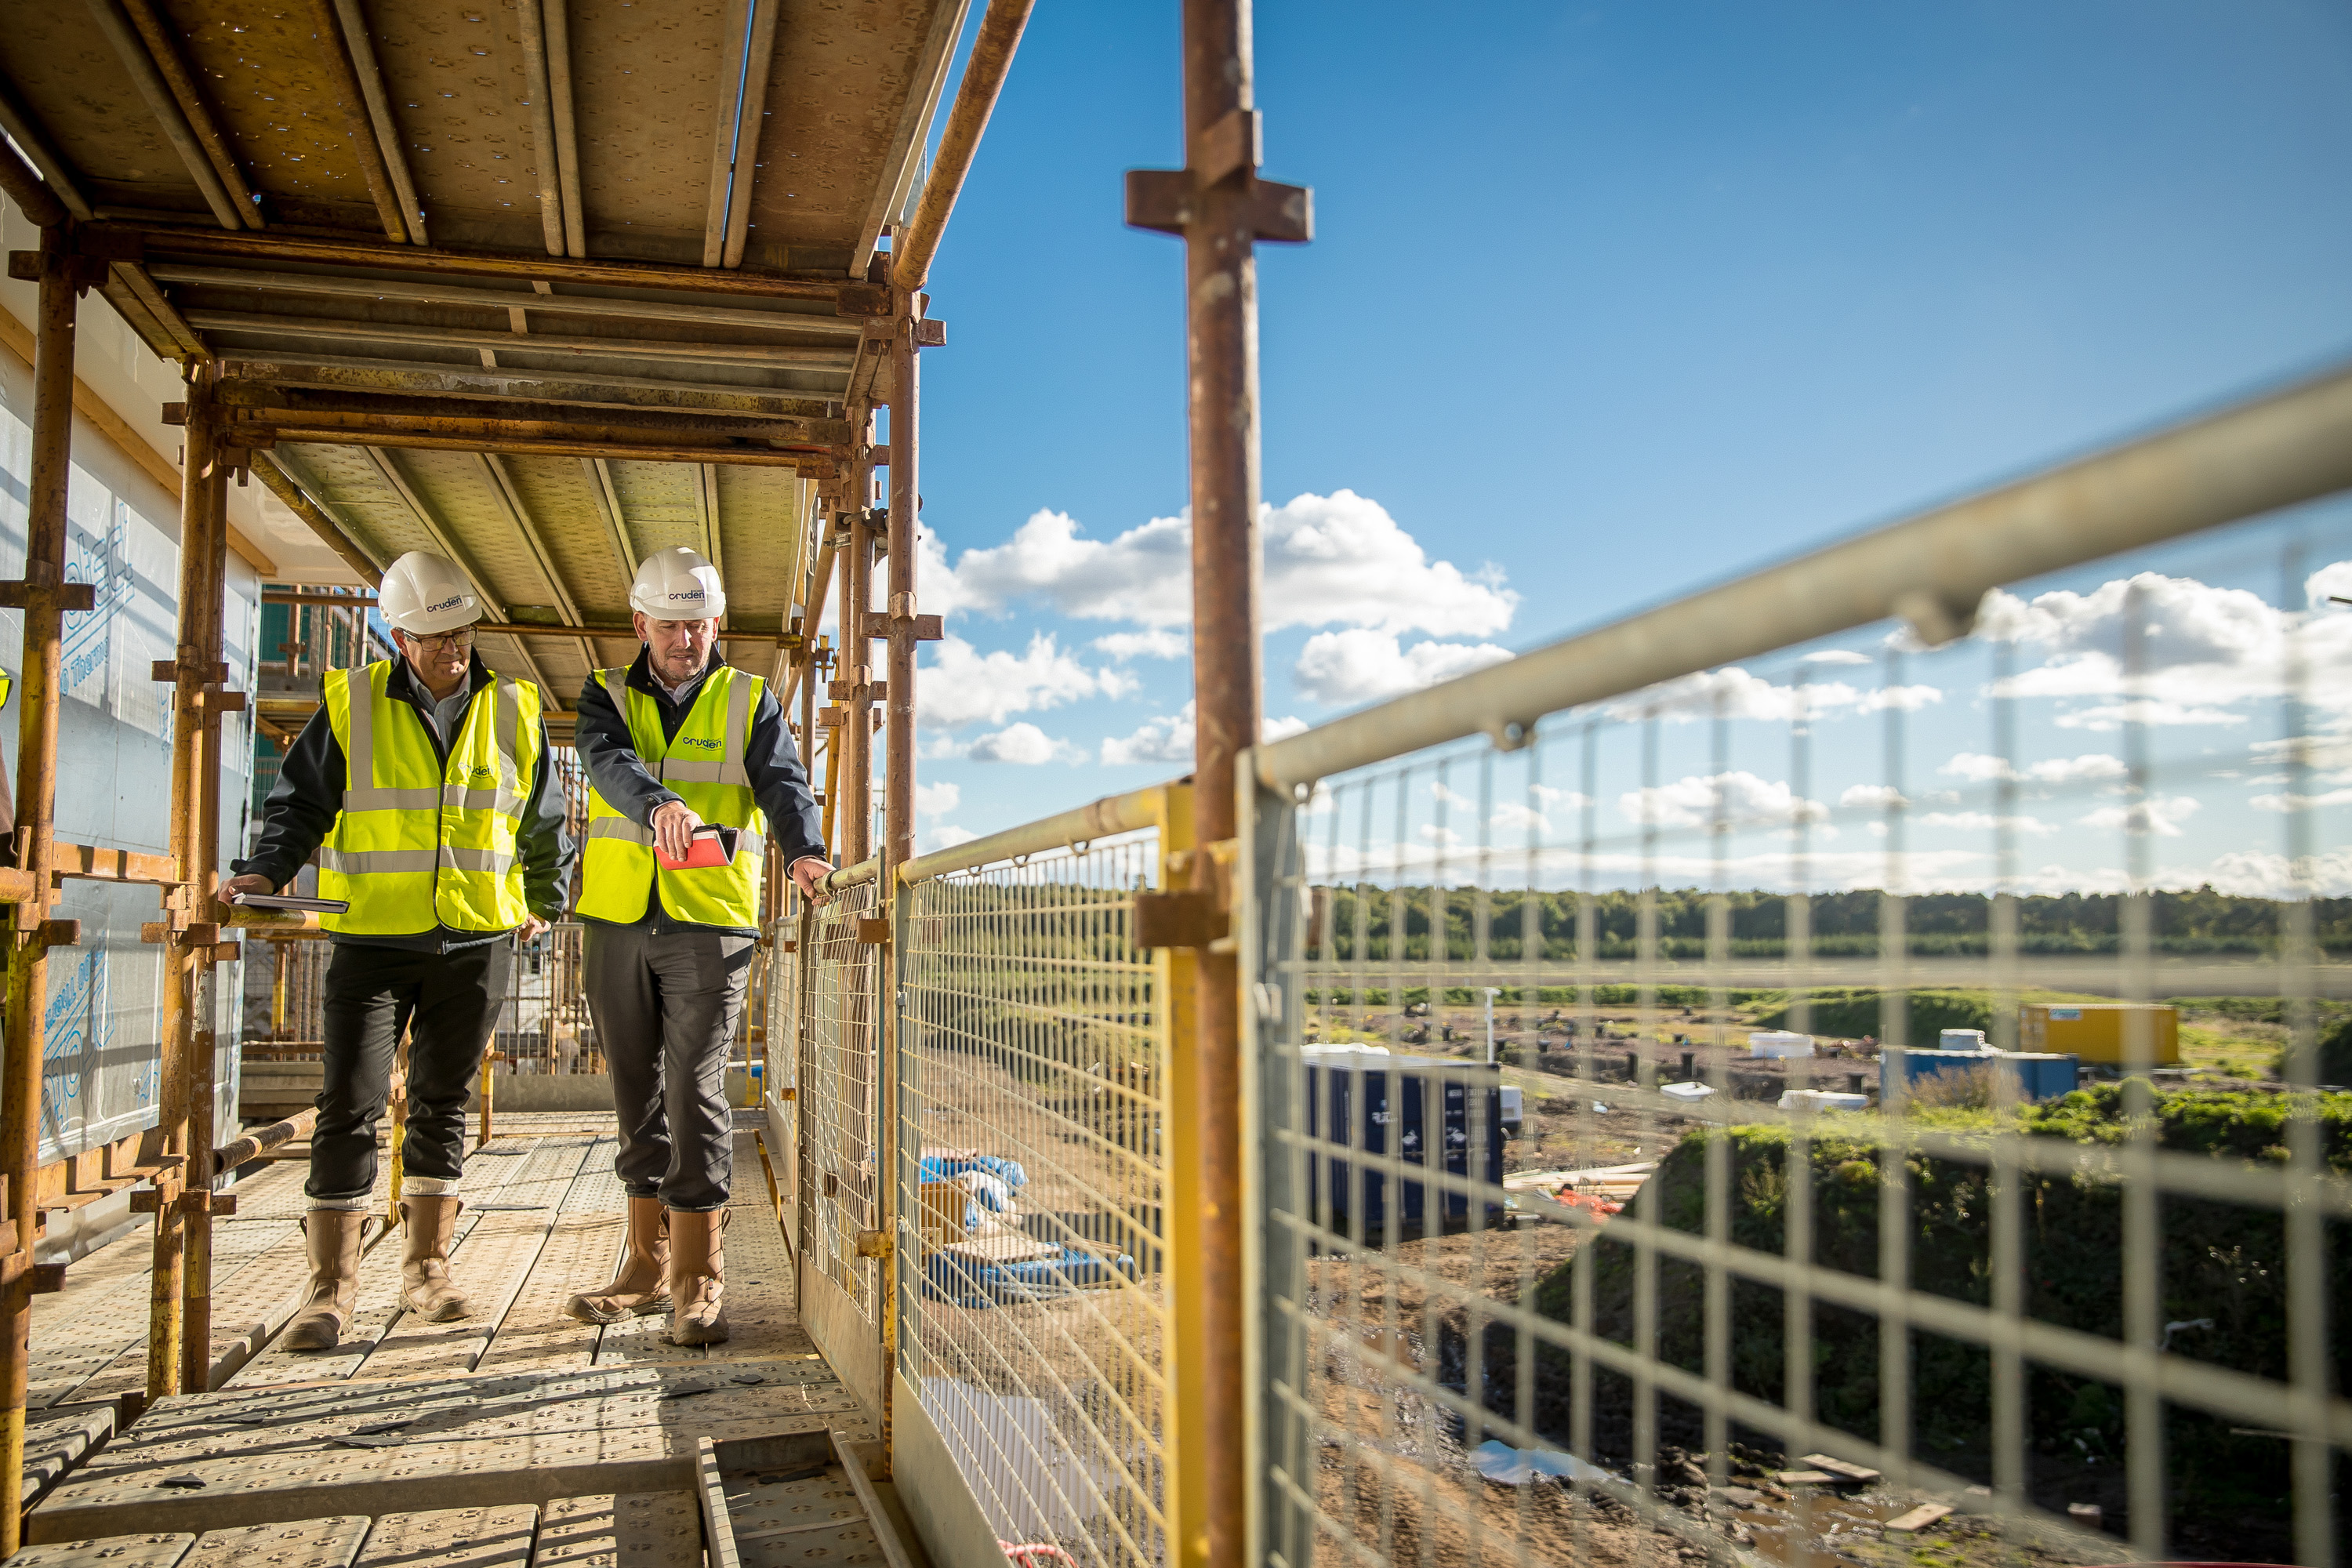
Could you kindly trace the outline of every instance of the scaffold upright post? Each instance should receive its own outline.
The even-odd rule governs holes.
[[[66,555],[78,283],[71,225],[60,223],[43,230],[35,363],[35,395],[28,500],[15,864],[32,874],[29,896],[13,909],[5,1031],[5,1087],[0,1089],[0,1141],[5,1142],[9,1235],[0,1299],[6,1322],[0,1333],[0,1379],[5,1379],[5,1423],[0,1425],[0,1557],[14,1553],[20,1543],[34,1251],[40,1220],[37,1186],[52,878],[58,739],[61,702],[63,585]]]
[[[871,462],[865,450],[867,427],[860,421],[859,448],[853,461],[848,540],[839,554],[841,603],[837,613],[842,636],[835,683],[842,690],[842,722],[835,738],[841,747],[842,765],[839,779],[842,799],[839,810],[843,865],[860,863],[872,853],[871,746],[872,722],[872,683],[870,645],[865,635],[865,620],[870,609],[873,544]]]
[[[1194,824],[1199,848],[1186,862],[1196,892],[1215,898],[1220,879],[1205,872],[1238,831],[1236,759],[1257,742],[1261,714],[1258,585],[1259,428],[1255,245],[1260,240],[1303,241],[1312,237],[1310,193],[1259,179],[1260,127],[1255,106],[1249,0],[1184,0],[1182,22],[1185,169],[1129,173],[1128,222],[1185,239],[1196,723]],[[1241,1002],[1237,955],[1213,943],[1199,948],[1191,1030],[1171,1037],[1171,1253],[1176,1403],[1172,1556],[1182,1568],[1240,1564],[1249,1551],[1244,1161],[1242,1142]]]
[[[226,698],[225,631],[228,456],[215,439],[205,468],[189,468],[183,492],[203,492],[194,515],[202,531],[184,539],[184,550],[198,555],[204,582],[194,620],[202,705],[197,744],[187,895],[192,921],[209,923],[217,912],[220,804]],[[212,1200],[219,1007],[217,948],[210,941],[186,940],[192,1015],[185,1058],[187,1119],[180,1388],[183,1393],[207,1393],[211,1368]]]
[[[191,366],[187,377],[173,718],[170,849],[179,882],[167,910],[167,940],[163,946],[157,1134],[165,1167],[157,1176],[147,1361],[147,1395],[151,1402],[182,1390],[187,1223],[182,1194],[199,1186],[204,1176],[189,1164],[190,1075],[197,1026],[197,958],[189,928],[205,910],[200,900],[200,835],[205,745],[203,687],[207,679],[205,601],[210,586],[211,477],[218,454],[218,414],[213,397],[216,368],[204,362]]]

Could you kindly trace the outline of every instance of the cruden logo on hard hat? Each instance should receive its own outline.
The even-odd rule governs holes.
[[[697,620],[722,616],[726,610],[726,595],[718,573],[707,559],[688,548],[676,547],[653,552],[639,564],[631,587],[630,601],[632,609],[660,620]]]
[[[413,637],[427,637],[449,633],[478,620],[480,602],[463,573],[449,560],[424,552],[410,552],[393,563],[384,572],[379,594],[379,609],[395,629]]]

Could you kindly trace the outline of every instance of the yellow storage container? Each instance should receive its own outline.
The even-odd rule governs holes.
[[[2175,1066],[2180,1063],[2178,1009],[2168,1005],[2112,1003],[2105,1004],[2037,1004],[2020,1006],[2020,1051],[2074,1054],[2084,1063],[2121,1067],[2126,1064],[2127,1028],[2147,1027],[2149,1066]]]

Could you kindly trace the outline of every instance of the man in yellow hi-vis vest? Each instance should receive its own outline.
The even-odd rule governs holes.
[[[402,658],[322,675],[322,701],[297,739],[262,809],[263,834],[224,891],[276,893],[317,853],[319,896],[349,901],[347,912],[320,916],[336,944],[324,984],[323,1080],[312,1141],[305,1226],[312,1273],[310,1300],[285,1332],[290,1349],[333,1349],[354,1312],[358,1257],[377,1171],[376,1132],[402,1029],[411,1029],[403,1190],[403,1295],[408,1309],[435,1322],[468,1316],[474,1308],[448,1274],[462,1172],[465,1106],[506,993],[514,937],[533,938],[565,909],[575,851],[564,829],[564,794],[552,776],[538,686],[492,675],[471,648],[481,602],[462,573],[447,560],[420,552],[402,556],[384,574],[378,602]]]
[[[634,628],[646,647],[631,668],[592,674],[579,701],[576,744],[592,786],[579,913],[588,923],[583,965],[587,1000],[612,1081],[619,1130],[615,1169],[628,1197],[627,1238],[613,1280],[570,1300],[572,1315],[599,1324],[668,1308],[672,1342],[694,1346],[725,1340],[721,1233],[730,1190],[732,1129],[723,1078],[740,1020],[758,928],[766,839],[775,837],[792,878],[808,893],[827,871],[816,805],[777,699],[759,678],[722,662],[716,639],[726,600],[717,571],[694,551],[661,551],[642,563],[631,591]]]

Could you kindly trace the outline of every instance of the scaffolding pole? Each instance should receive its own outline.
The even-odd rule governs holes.
[[[190,466],[183,492],[201,492],[200,532],[183,538],[184,553],[197,556],[201,573],[200,595],[194,605],[182,607],[183,642],[194,630],[201,705],[194,754],[194,822],[190,825],[191,862],[182,872],[192,926],[176,934],[186,953],[192,1013],[185,1068],[187,1110],[183,1293],[180,1390],[184,1393],[208,1392],[211,1366],[211,1252],[219,1000],[217,926],[195,927],[216,917],[224,721],[237,700],[226,691],[225,652],[227,471],[232,457],[215,443],[204,467]]]
[[[1259,179],[1260,123],[1255,108],[1249,0],[1184,0],[1182,30],[1186,168],[1129,173],[1128,222],[1185,239],[1196,730],[1195,851],[1184,859],[1196,895],[1216,900],[1215,854],[1237,836],[1237,757],[1258,741],[1261,710],[1256,520],[1260,490],[1255,243],[1311,237],[1311,194]],[[1190,1027],[1171,1031],[1171,1213],[1176,1407],[1171,1556],[1185,1568],[1241,1564],[1249,1553],[1244,1174],[1238,1105],[1243,1101],[1238,959],[1228,942],[1199,946]]]
[[[0,1380],[5,1380],[5,1420],[0,1422],[0,1556],[13,1554],[20,1543],[32,1294],[37,1287],[33,1256],[39,1226],[37,1164],[48,947],[53,940],[71,942],[74,933],[49,920],[53,883],[57,749],[61,701],[62,628],[77,302],[81,278],[70,224],[59,223],[42,231],[25,578],[21,585],[24,626],[15,864],[32,873],[29,898],[13,908],[5,1031],[5,1085],[0,1085],[0,1142],[5,1142],[8,1247],[0,1269],[0,1306],[7,1319],[0,1336]]]

